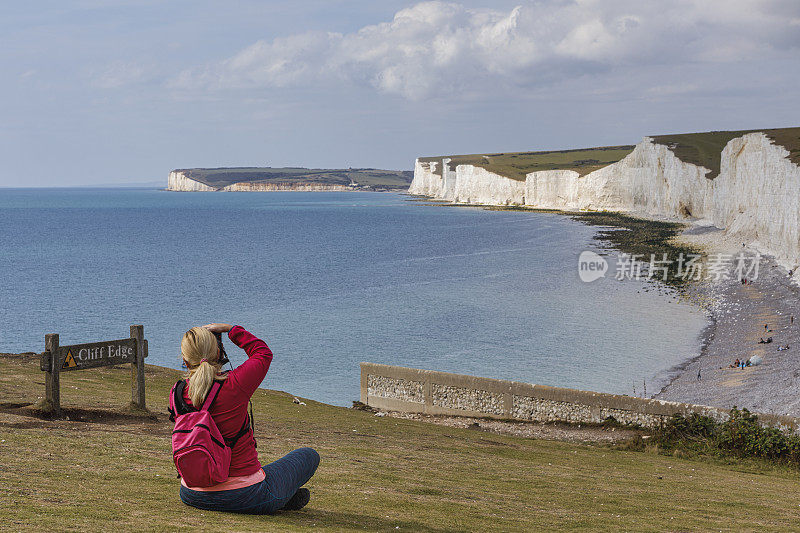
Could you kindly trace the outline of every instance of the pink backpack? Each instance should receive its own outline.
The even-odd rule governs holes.
[[[170,395],[170,412],[175,423],[172,439],[173,460],[179,475],[189,487],[207,487],[226,481],[229,476],[232,448],[238,440],[249,428],[247,421],[234,439],[224,439],[209,411],[222,385],[220,382],[214,382],[200,410],[188,405],[183,398],[186,381],[182,380],[174,385]]]

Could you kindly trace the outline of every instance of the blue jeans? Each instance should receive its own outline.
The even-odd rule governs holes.
[[[314,474],[319,464],[320,458],[317,452],[311,448],[301,448],[291,452],[278,460],[262,467],[267,477],[261,482],[244,488],[219,491],[195,491],[181,485],[180,498],[185,504],[204,510],[223,511],[252,514],[271,514],[283,508],[300,487],[306,483]]]

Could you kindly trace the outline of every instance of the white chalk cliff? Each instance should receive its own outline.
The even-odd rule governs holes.
[[[172,191],[214,191],[217,189],[187,177],[182,171],[173,171],[169,173],[167,190]]]
[[[352,188],[344,185],[309,183],[296,183],[292,184],[261,182],[243,182],[235,183],[219,189],[205,184],[199,181],[187,177],[183,171],[173,171],[169,173],[168,182],[166,190],[171,191],[198,192],[215,191],[234,191],[238,192],[245,191],[251,192],[255,191],[259,192],[272,191],[339,191],[352,190]]]
[[[221,189],[222,191],[253,192],[280,191],[343,191],[352,189],[343,185],[305,183],[285,184],[279,183],[257,182],[253,183],[247,182],[241,182],[232,184]]]
[[[773,255],[782,265],[793,268],[800,264],[800,168],[788,158],[789,152],[762,133],[749,133],[729,141],[722,152],[720,173],[715,179],[706,179],[708,169],[681,161],[664,145],[656,144],[647,136],[629,155],[619,161],[583,176],[571,170],[538,171],[527,174],[524,181],[511,179],[471,165],[460,165],[450,171],[447,158],[439,174],[438,162],[416,161],[414,178],[408,192],[456,203],[495,205],[517,205],[538,208],[573,210],[607,210],[654,218],[700,219],[725,231],[726,236],[746,242],[763,253]]]

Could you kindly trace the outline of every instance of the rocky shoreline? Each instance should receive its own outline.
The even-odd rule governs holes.
[[[670,383],[654,396],[655,398],[725,408],[737,407],[765,413],[794,416],[800,415],[800,326],[796,321],[800,318],[800,291],[790,278],[787,271],[769,257],[761,257],[758,277],[748,284],[742,284],[737,278],[699,284],[690,290],[690,298],[711,312],[711,323],[701,336],[702,348],[701,355],[679,367]],[[707,238],[701,239],[688,238],[690,242],[707,246],[708,252],[715,253],[724,248]],[[757,365],[739,369],[734,363],[737,359],[745,361],[756,355],[763,361]],[[773,338],[772,343],[760,344],[759,339]],[[739,248],[747,253],[756,253],[746,248]],[[777,350],[788,345],[788,350]]]

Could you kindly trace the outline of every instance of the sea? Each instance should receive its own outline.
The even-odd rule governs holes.
[[[54,188],[50,189],[0,189],[0,352],[42,352],[46,333],[58,333],[62,345],[128,337],[130,324],[143,324],[149,347],[148,363],[180,369],[180,338],[189,327],[214,322],[238,323],[268,343],[275,357],[263,386],[342,407],[359,398],[359,363],[363,361],[629,395],[651,395],[668,381],[671,369],[699,354],[701,333],[708,321],[702,311],[646,280],[616,280],[612,271],[591,283],[580,280],[577,260],[582,251],[614,254],[594,238],[599,230],[555,213],[490,210],[429,204],[402,194],[358,192],[184,193],[150,189]],[[167,391],[147,390],[148,405],[166,404]],[[227,351],[234,367],[247,356],[226,339]]]

